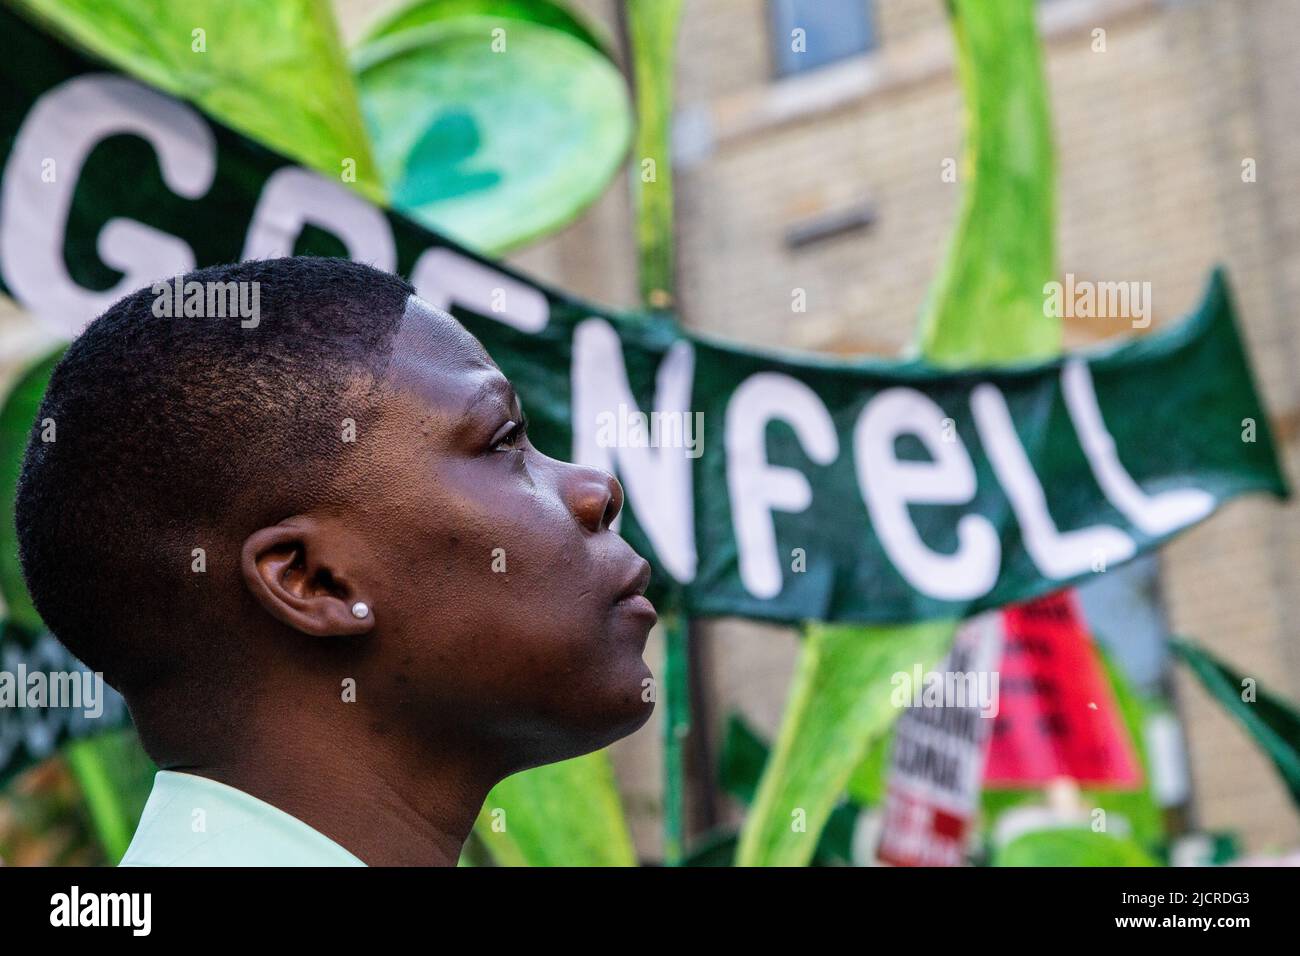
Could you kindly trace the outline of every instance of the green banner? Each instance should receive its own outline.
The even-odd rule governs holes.
[[[1286,493],[1264,411],[1253,384],[1223,275],[1215,272],[1197,312],[1176,327],[1091,353],[1011,369],[944,371],[917,362],[851,361],[754,351],[682,330],[664,314],[618,313],[572,298],[456,246],[397,214],[374,206],[346,185],[307,171],[207,118],[196,108],[104,67],[0,9],[6,53],[0,95],[0,274],[5,289],[39,320],[70,336],[124,293],[205,264],[299,253],[346,255],[409,276],[425,299],[462,319],[516,384],[541,451],[613,470],[628,492],[621,532],[656,565],[655,589],[690,614],[883,623],[952,618],[1026,599],[1114,567],[1208,516],[1224,499],[1253,490]]]

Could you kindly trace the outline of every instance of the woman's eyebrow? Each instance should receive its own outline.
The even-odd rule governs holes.
[[[508,380],[502,376],[490,378],[481,384],[467,402],[463,410],[462,415],[467,417],[483,402],[496,398],[504,399],[508,408],[513,409],[521,407],[514,387]]]

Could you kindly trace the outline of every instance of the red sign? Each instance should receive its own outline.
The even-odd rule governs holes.
[[[999,707],[985,768],[984,782],[986,787],[1036,787],[1065,776],[1084,785],[1136,790],[1142,783],[1142,773],[1108,681],[1088,634],[1074,594],[1066,591],[1025,604],[1010,606],[1002,611],[1004,626],[1003,656],[1000,670]]]

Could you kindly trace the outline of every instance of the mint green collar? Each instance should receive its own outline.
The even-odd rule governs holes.
[[[158,772],[135,835],[119,866],[365,866],[361,860],[301,820],[241,790],[201,776],[165,770]]]

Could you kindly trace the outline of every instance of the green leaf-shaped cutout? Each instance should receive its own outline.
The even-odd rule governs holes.
[[[849,625],[809,624],[778,736],[743,827],[736,857],[741,866],[803,866],[812,861],[821,835],[849,781],[874,739],[887,732],[901,712],[891,701],[895,673],[910,671],[919,663],[925,671],[937,665],[950,645],[955,623],[942,621],[928,621],[887,630]]]
[[[509,777],[497,784],[489,794],[475,825],[476,834],[499,866],[634,866],[636,859],[616,786],[613,771],[606,752],[601,751],[557,763],[540,766]]]
[[[194,102],[210,116],[338,182],[352,161],[356,188],[375,202],[384,199],[360,111],[351,73],[328,0],[183,0],[14,0],[17,8],[54,32],[149,85]]]
[[[360,48],[355,59],[363,110],[382,174],[395,206],[424,224],[482,252],[497,254],[567,224],[600,195],[621,165],[633,126],[626,87],[621,74],[603,53],[569,33],[543,25],[498,16],[473,16],[438,21],[383,37]]]

